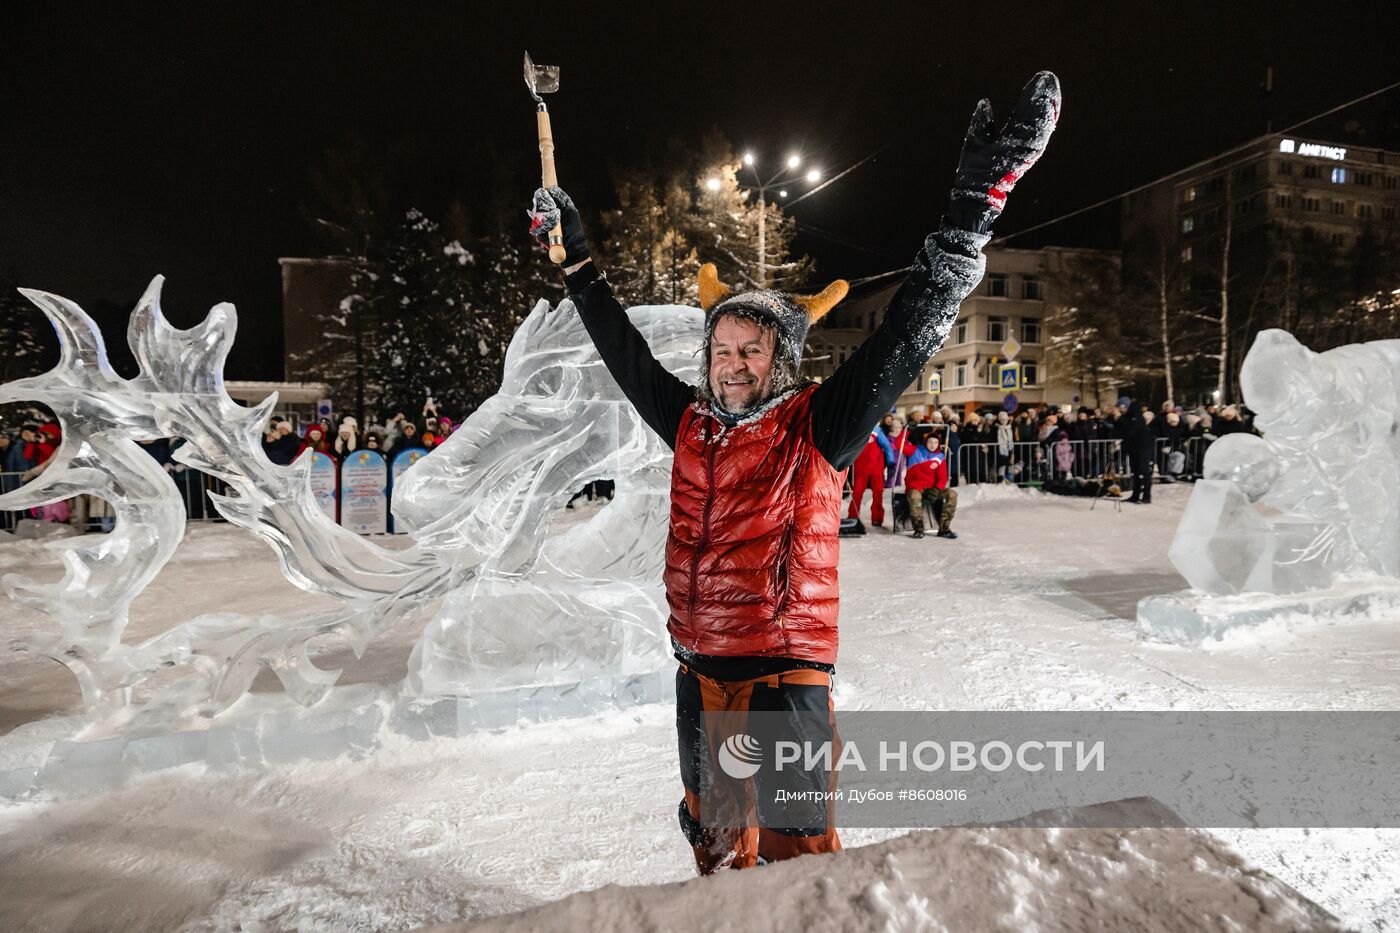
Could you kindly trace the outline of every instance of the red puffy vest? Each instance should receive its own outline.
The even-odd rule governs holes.
[[[833,664],[837,653],[839,514],[844,473],[831,467],[812,441],[809,405],[814,386],[806,387],[750,422],[729,429],[698,403],[684,413],[676,439],[672,481],[672,507],[664,576],[670,612],[669,632],[683,648],[708,655],[786,657]]]

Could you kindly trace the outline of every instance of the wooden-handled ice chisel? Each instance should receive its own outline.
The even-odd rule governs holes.
[[[542,187],[549,188],[558,185],[554,159],[554,146],[549,114],[545,103],[539,95],[558,91],[559,85],[559,67],[534,65],[527,51],[524,56],[524,79],[536,104],[537,129],[541,162]],[[562,226],[556,225],[548,234],[550,260],[556,264],[561,264],[567,255],[562,242]]]

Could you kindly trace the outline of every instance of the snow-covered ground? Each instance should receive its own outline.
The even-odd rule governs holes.
[[[609,884],[642,886],[691,878],[693,861],[674,821],[679,784],[672,708],[655,705],[588,718],[422,743],[391,735],[367,758],[308,763],[252,774],[205,773],[196,766],[150,776],[122,789],[63,803],[38,801],[0,806],[0,912],[6,930],[381,930],[480,918],[523,909]],[[1163,556],[1190,488],[1160,487],[1147,507],[998,490],[962,496],[954,541],[892,537],[881,530],[842,543],[842,639],[837,705],[846,709],[1400,709],[1398,619],[1296,626],[1197,650],[1140,640],[1131,621],[1137,598],[1184,585]],[[1400,930],[1400,830],[1221,830],[1215,837],[1356,928]],[[134,608],[131,638],[145,637],[182,618],[235,605],[246,611],[289,611],[317,604],[281,580],[271,553],[234,528],[199,527]],[[79,697],[68,673],[52,662],[19,655],[0,659],[0,732],[71,707]],[[400,677],[416,631],[397,631],[357,661],[342,658],[350,682],[389,683]],[[30,543],[0,545],[0,567],[28,572],[52,562]],[[7,640],[44,624],[32,613],[0,597],[0,636]],[[898,831],[849,829],[842,833],[847,848],[889,841]],[[269,677],[257,689],[280,689]]]

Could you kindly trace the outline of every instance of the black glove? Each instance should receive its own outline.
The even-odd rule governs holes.
[[[549,234],[555,225],[562,225],[563,243],[567,254],[561,266],[566,267],[575,265],[589,258],[589,252],[579,212],[571,198],[558,186],[536,189],[533,200],[533,209],[528,212],[531,219],[530,233],[535,236],[545,250],[549,247]]]
[[[1046,70],[1035,75],[1023,90],[1010,119],[998,135],[993,136],[991,103],[984,98],[977,104],[962,151],[950,203],[950,219],[960,228],[985,235],[1005,206],[1006,196],[1022,175],[1042,154],[1060,116],[1061,94],[1057,77]]]

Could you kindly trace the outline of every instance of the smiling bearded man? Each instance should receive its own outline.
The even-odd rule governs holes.
[[[799,370],[809,325],[846,296],[845,281],[807,298],[767,289],[734,294],[719,281],[713,264],[700,269],[699,297],[707,318],[703,384],[687,386],[658,363],[591,260],[577,207],[557,186],[535,192],[531,231],[538,237],[562,224],[567,290],[605,364],[640,415],[674,451],[671,516],[664,575],[673,648],[680,665],[676,679],[678,740],[684,797],[678,815],[702,873],[841,848],[829,805],[798,826],[765,812],[762,786],[755,815],[753,790],[744,784],[737,796],[749,802],[741,819],[727,820],[705,810],[717,785],[732,784],[732,748],[717,749],[717,731],[703,714],[804,713],[821,727],[800,737],[809,742],[836,741],[830,691],[837,651],[839,515],[845,472],[862,450],[878,420],[916,379],[947,337],[962,301],[980,281],[986,264],[981,251],[1013,185],[1043,152],[1059,115],[1061,93],[1055,76],[1043,71],[1027,85],[1005,129],[994,134],[989,102],[979,102],[962,151],[947,215],[938,232],[928,236],[906,280],[888,305],[882,323],[829,379],[819,385],[800,380]],[[821,771],[808,776],[817,795],[830,790],[834,776]]]

